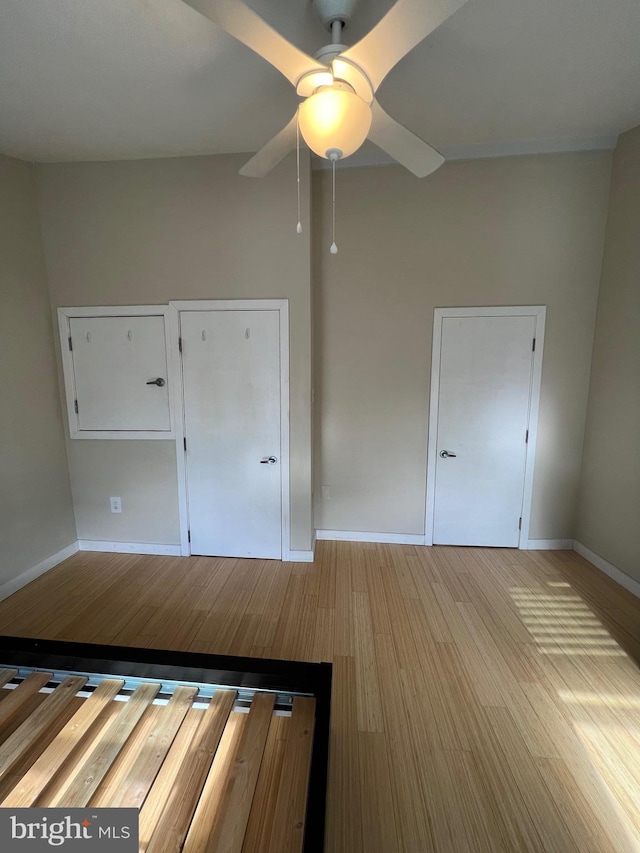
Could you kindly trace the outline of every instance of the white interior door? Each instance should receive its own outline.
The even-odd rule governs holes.
[[[94,317],[72,317],[68,323],[73,346],[72,358],[77,406],[78,430],[167,431],[171,429],[164,322],[164,316],[98,316]]]
[[[191,550],[193,554],[280,559],[282,554],[280,353],[279,311],[275,310],[212,310],[180,312],[182,345],[187,488]]]
[[[533,356],[532,346],[535,330],[534,316],[500,316],[442,317],[437,428],[433,544],[517,547],[519,542],[519,527],[522,511]]]

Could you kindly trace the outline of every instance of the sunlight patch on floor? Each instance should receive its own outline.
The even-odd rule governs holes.
[[[585,670],[576,658],[591,659],[623,658],[631,662],[627,654],[588,605],[566,581],[546,581],[542,589],[514,587],[509,592],[521,619],[535,642],[536,649],[542,660],[547,659],[556,679],[560,677],[567,683],[565,688],[556,688],[557,695],[564,704],[567,716],[599,780],[602,793],[620,823],[619,841],[626,851],[629,842],[633,851],[640,851],[640,672],[628,674],[624,688],[616,693],[615,686],[623,671],[617,662],[602,660],[596,673],[610,688],[603,691],[585,689]],[[577,690],[571,689],[574,676]],[[638,693],[633,692],[637,683]]]
[[[579,595],[572,590],[568,593],[544,591],[520,588],[511,588],[510,593],[521,619],[535,641],[539,652],[546,655],[604,657],[627,657],[625,653]],[[551,585],[558,582],[547,582]]]

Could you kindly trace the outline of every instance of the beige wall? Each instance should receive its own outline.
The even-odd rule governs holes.
[[[314,174],[314,236],[316,439],[316,528],[421,534],[424,529],[427,428],[433,308],[448,306],[543,304],[548,306],[541,403],[530,537],[538,540],[573,537],[597,295],[601,265],[611,162],[610,154],[600,152],[449,162],[432,176],[420,181],[396,166],[339,170],[337,180],[337,256],[330,255],[330,172]],[[323,483],[332,488],[329,502],[319,498]]]
[[[307,551],[311,543],[311,440],[309,175],[306,161],[302,179],[304,234],[296,235],[296,191],[295,158],[288,158],[265,179],[253,180],[237,176],[245,156],[211,156],[147,161],[42,165],[38,167],[42,227],[53,306],[161,304],[174,299],[288,298],[290,302],[291,393],[291,548]],[[175,544],[179,542],[175,444],[160,441],[146,442],[67,441],[79,538]],[[124,509],[121,517],[110,514],[109,496],[121,495]]]
[[[640,546],[638,538],[640,515],[640,127],[621,136],[614,157],[604,259],[598,306],[584,452],[577,532],[577,539],[591,550],[640,582]]]
[[[0,364],[0,477],[0,586],[74,542],[76,536],[56,375],[52,327],[36,202],[35,174],[32,166],[0,155],[0,338],[2,345]]]

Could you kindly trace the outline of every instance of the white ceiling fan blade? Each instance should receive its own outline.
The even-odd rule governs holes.
[[[302,75],[311,70],[325,68],[320,63],[294,46],[240,0],[184,0],[185,3],[219,26],[236,39],[247,46],[274,66],[295,86]]]
[[[371,106],[373,115],[371,127],[368,138],[399,163],[418,177],[424,177],[435,171],[445,162],[445,158],[436,150],[397,122],[386,113],[375,99]]]
[[[252,157],[240,170],[241,175],[249,177],[263,177],[272,169],[292,150],[296,148],[297,124],[297,112],[287,125]]]
[[[410,51],[436,29],[468,0],[399,0],[368,34],[342,54],[365,71],[375,92],[390,70]]]

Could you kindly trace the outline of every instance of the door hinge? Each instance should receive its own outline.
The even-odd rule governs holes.
[[[78,400],[77,399],[74,401],[74,405],[75,413],[78,414],[79,412]]]
[[[183,338],[179,337],[178,344],[179,352],[182,353],[183,351],[182,339]]]
[[[532,351],[535,352],[536,346],[536,340],[534,337],[532,344]]]
[[[527,428],[525,438],[525,443],[528,443],[529,437],[529,431]]]
[[[186,435],[183,439],[184,452],[185,451],[187,450],[187,442]]]
[[[523,529],[522,528],[522,517],[520,517],[519,520],[519,530]]]
[[[69,351],[73,351],[72,341],[72,337],[70,335],[68,338],[68,345]]]
[[[188,541],[190,544],[191,540],[191,532],[192,531],[188,530]]]

